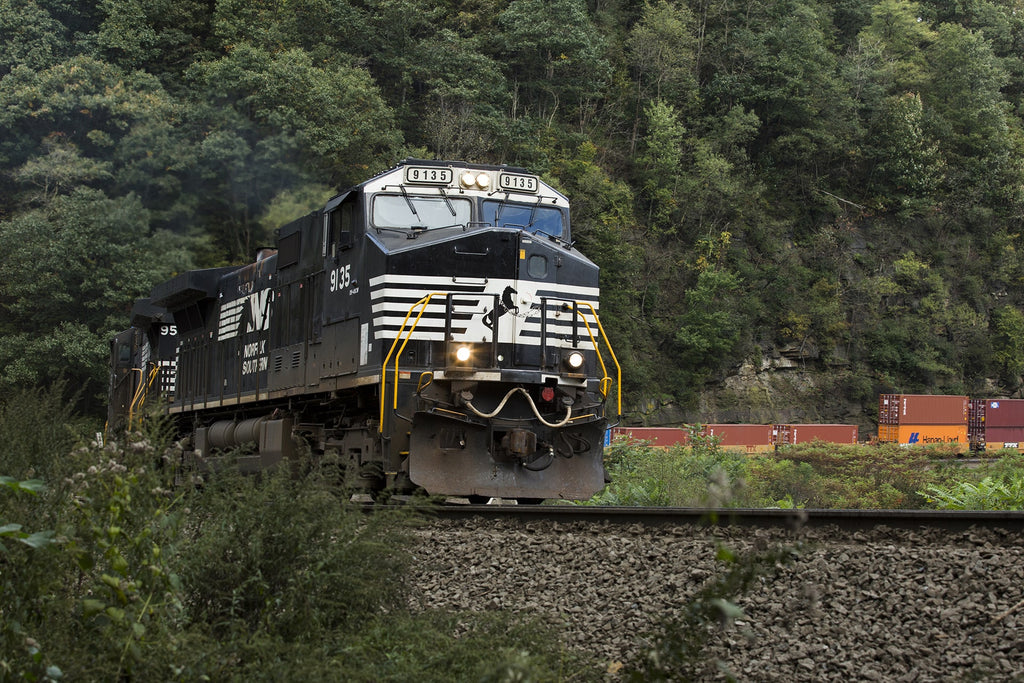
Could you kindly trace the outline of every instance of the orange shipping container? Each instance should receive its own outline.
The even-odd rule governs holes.
[[[903,446],[919,446],[949,444],[960,446],[965,451],[968,445],[966,424],[932,425],[894,425],[880,424],[878,430],[878,438],[880,442],[889,443],[897,443]]]

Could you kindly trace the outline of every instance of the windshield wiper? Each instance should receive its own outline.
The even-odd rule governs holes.
[[[541,200],[539,197],[537,201],[531,208],[530,216],[529,218],[529,222],[527,226],[528,229],[532,227],[536,216],[537,210],[540,204]]]
[[[418,218],[419,218],[419,215],[415,208],[411,198],[407,193],[404,185],[399,185],[400,191],[408,206],[412,214]]]
[[[440,193],[453,217],[457,216],[456,210],[444,190],[444,188],[438,188]],[[450,226],[444,226],[447,227],[452,227]]]

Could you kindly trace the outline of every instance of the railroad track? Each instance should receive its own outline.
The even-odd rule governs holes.
[[[846,530],[869,529],[882,526],[901,529],[936,529],[959,532],[973,527],[1024,532],[1024,512],[990,511],[781,509],[717,509],[558,505],[490,505],[441,505],[431,513],[441,518],[456,519],[471,517],[533,521],[571,522],[576,521],[628,524],[640,523],[646,526],[692,524],[722,526],[785,527],[792,528],[833,526]]]
[[[784,547],[794,551],[786,563],[758,565],[758,577],[744,592],[724,597],[742,610],[742,617],[697,632],[709,634],[698,660],[677,677],[698,681],[721,681],[725,669],[741,681],[813,682],[882,681],[1024,680],[1024,523],[1024,513],[881,510],[714,510],[543,505],[448,505],[429,510],[436,518],[415,530],[411,604],[417,608],[482,611],[502,610],[554,625],[564,645],[594,659],[570,680],[624,682],[629,676],[614,673],[641,667],[663,622],[683,615],[699,591],[736,566],[754,566],[759,556]],[[723,547],[732,553],[738,564],[720,560]]]

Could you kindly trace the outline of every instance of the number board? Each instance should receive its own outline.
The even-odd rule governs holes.
[[[454,178],[454,173],[451,168],[441,167],[430,167],[410,166],[405,168],[405,179],[407,183],[414,184],[441,185],[448,185],[452,183]]]
[[[498,185],[499,189],[518,192],[531,193],[536,193],[539,188],[539,182],[537,176],[522,175],[506,173],[500,173],[498,177]]]

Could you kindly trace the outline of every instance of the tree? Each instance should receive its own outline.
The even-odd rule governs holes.
[[[697,103],[698,89],[695,70],[696,66],[695,46],[696,40],[692,33],[693,15],[689,9],[663,0],[659,0],[653,4],[645,4],[641,18],[632,28],[626,41],[626,56],[633,72],[637,90],[637,101],[662,100],[688,111]]]
[[[8,169],[20,169],[15,176],[22,181],[1,200],[9,210],[37,195],[40,179],[50,176],[55,179],[65,172],[73,174],[60,185],[50,182],[47,187],[67,192],[72,183],[99,188],[114,196],[135,192],[159,220],[167,220],[179,210],[182,186],[181,179],[193,165],[192,146],[186,143],[178,126],[182,109],[154,77],[142,72],[129,72],[93,58],[80,56],[38,72],[21,65],[0,81],[0,126],[7,132],[0,141],[0,164]],[[79,170],[71,170],[71,164],[79,164]]]
[[[1021,190],[1024,174],[1019,158],[1020,122],[1012,124],[1007,105],[1000,91],[1007,78],[984,36],[956,25],[944,24],[938,28],[938,38],[928,52],[933,71],[932,84],[922,95],[925,106],[934,113],[931,121],[934,132],[943,142],[941,147],[947,164],[945,187],[953,203],[950,208],[959,213],[967,211],[974,205],[1019,207],[1022,199]]]
[[[944,165],[937,144],[925,134],[923,105],[920,96],[913,92],[884,100],[871,137],[872,143],[869,154],[875,163],[871,181],[883,206],[895,209],[920,210],[935,200],[934,194],[942,181]]]
[[[881,57],[876,66],[875,77],[884,84],[887,94],[894,95],[920,91],[928,81],[929,69],[925,51],[937,38],[928,21],[924,21],[919,3],[905,0],[881,0],[871,9],[871,23],[859,34],[859,42],[866,47],[879,49]]]
[[[136,197],[109,199],[97,190],[80,188],[0,224],[0,240],[7,246],[0,255],[0,387],[5,392],[17,387],[27,388],[66,377],[72,386],[83,387],[82,398],[95,409],[94,397],[105,394],[110,337],[128,325],[128,314],[135,298],[146,295],[153,284],[192,264],[182,241],[165,233],[149,236],[148,213]]]
[[[44,69],[60,62],[70,54],[71,46],[67,29],[35,0],[0,0],[0,78],[9,73],[15,66],[22,65],[34,70]]]
[[[1013,389],[1018,388],[1024,375],[1024,315],[1019,308],[1011,306],[1003,306],[993,311],[991,317],[991,331],[993,335],[992,342],[996,361],[1002,379]]]
[[[201,207],[222,248],[233,258],[250,256],[255,246],[269,238],[258,230],[256,218],[278,193],[314,181],[325,182],[337,188],[363,180],[368,172],[386,168],[399,154],[401,139],[390,110],[365,70],[352,67],[314,65],[309,54],[297,48],[275,53],[247,44],[240,44],[222,59],[193,65],[188,74],[207,102],[192,113],[203,185]]]
[[[710,266],[698,273],[696,285],[685,293],[686,310],[678,319],[674,342],[679,369],[699,382],[707,380],[731,360],[740,340],[744,324],[741,311],[737,310],[738,296],[740,292],[740,279],[726,268]]]
[[[551,121],[563,106],[570,112],[581,112],[584,101],[599,94],[608,78],[610,67],[604,55],[604,40],[592,23],[581,0],[515,0],[498,17],[499,34],[496,42],[499,47],[499,61],[506,66],[509,82],[513,84],[511,118],[528,114]]]

